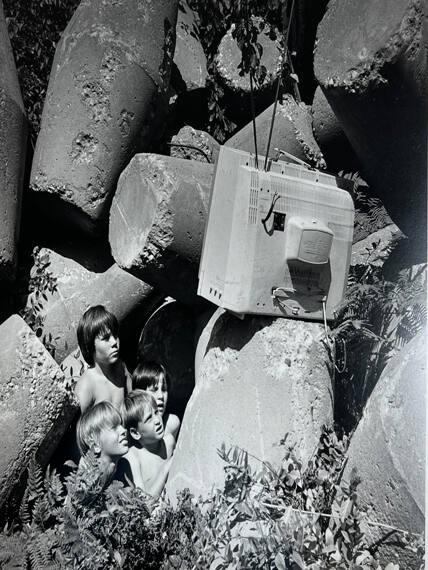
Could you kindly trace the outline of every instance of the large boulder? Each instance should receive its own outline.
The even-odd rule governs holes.
[[[264,29],[258,33],[257,40],[262,49],[260,60],[260,65],[265,67],[266,74],[262,81],[257,82],[253,80],[253,89],[251,90],[250,74],[241,75],[239,67],[242,57],[242,53],[237,41],[233,36],[235,25],[231,26],[220,42],[214,62],[218,82],[224,87],[224,104],[232,118],[241,123],[250,120],[252,105],[254,105],[255,112],[259,113],[269,105],[273,98],[280,65],[280,47],[278,41],[271,39],[273,35],[279,36],[279,31],[259,18],[252,18],[251,22],[256,30]]]
[[[261,317],[246,317],[243,321],[218,308],[203,331],[197,351],[197,368],[196,385],[186,410],[167,485],[169,496],[174,496],[176,491],[188,487],[194,494],[207,496],[213,485],[222,487],[224,481],[223,464],[217,453],[222,444],[239,446],[257,458],[279,464],[285,452],[280,443],[288,432],[287,444],[295,444],[296,451],[305,464],[313,453],[318,441],[322,425],[331,422],[333,398],[327,350],[323,341],[324,333],[322,325],[307,322]]]
[[[297,103],[291,95],[285,95],[282,102],[278,102],[275,113],[275,118],[269,153],[270,158],[278,156],[276,148],[291,154],[297,158],[320,168],[325,168],[325,162],[317,143],[314,138],[312,130],[312,116],[309,107],[302,103]],[[256,126],[258,154],[265,156],[266,152],[274,106],[273,104],[256,117]],[[228,140],[224,145],[254,153],[255,151],[253,128],[253,123],[250,122]]]
[[[63,375],[59,367],[32,331],[19,316],[13,315],[0,326],[0,512],[17,484],[34,454],[41,465],[46,465],[75,411],[70,392],[66,387]]]
[[[204,162],[215,163],[219,155],[220,145],[211,135],[203,131],[197,130],[189,126],[184,126],[176,135],[172,137],[171,144],[171,156],[179,158],[184,158]]]
[[[325,158],[328,168],[335,171],[342,170],[349,170],[354,171],[358,169],[358,161],[341,125],[333,111],[320,87],[317,87],[312,105],[313,124],[314,136]]]
[[[31,186],[42,215],[65,222],[91,233],[106,231],[109,207],[119,175],[136,150],[146,150],[160,131],[166,112],[166,95],[175,41],[175,29],[177,13],[177,0],[117,0],[110,2],[99,0],[82,0],[57,46],[32,167]]]
[[[426,460],[426,335],[422,331],[398,353],[386,366],[370,398],[360,422],[352,438],[347,457],[347,462],[343,477],[348,481],[354,468],[362,479],[359,489],[359,497],[362,504],[367,510],[367,520],[411,532],[423,533],[425,524],[425,491],[424,487]],[[380,547],[382,556],[391,562],[397,556],[401,567],[407,570],[416,568],[410,552],[397,550],[392,546],[385,545]],[[374,542],[391,530],[373,525],[367,525]]]
[[[187,307],[173,300],[168,300],[151,315],[145,324],[141,334],[138,349],[138,354],[140,358],[157,362],[165,366],[170,386],[168,402],[168,409],[172,412],[181,416],[183,415],[186,405],[192,393],[195,381],[194,376],[195,351],[194,340],[196,322],[195,317]]]
[[[0,280],[9,282],[14,280],[17,260],[17,244],[19,232],[21,209],[22,187],[24,173],[27,141],[27,123],[12,50],[10,43],[2,5],[0,1],[0,147]]]
[[[174,63],[179,77],[175,77],[173,72],[171,79],[173,89],[177,92],[186,91],[191,91],[204,88],[208,74],[207,69],[207,60],[201,44],[198,23],[195,14],[186,1],[187,0],[180,0],[177,19],[176,32],[176,43],[174,55]]]
[[[214,168],[211,164],[152,154],[140,154],[135,156],[120,177],[110,214],[109,238],[113,256],[117,264],[123,269],[144,280],[178,300],[193,305],[201,301],[197,296],[197,277]]]
[[[41,336],[53,345],[55,360],[60,363],[77,346],[77,325],[83,313],[89,306],[102,304],[117,317],[125,338],[132,338],[132,329],[138,328],[144,314],[150,313],[158,298],[152,287],[121,269],[115,264],[100,273],[90,271],[72,259],[63,256],[51,250],[41,249],[32,271],[34,276],[42,264],[53,286],[53,291],[45,291],[46,298],[35,293],[30,294],[27,303],[27,310],[40,302],[42,306],[38,313],[42,317]]]
[[[327,99],[339,121],[359,160],[365,179],[381,199],[393,220],[402,231],[412,239],[421,259],[426,258],[427,107],[428,90],[427,21],[421,0],[373,1],[334,0],[329,3],[326,14],[318,27],[314,66],[316,76]]]

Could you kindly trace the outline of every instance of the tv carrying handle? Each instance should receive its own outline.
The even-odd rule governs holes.
[[[313,167],[304,161],[285,151],[281,149],[275,147],[274,150],[278,153],[278,157],[282,155],[283,155],[299,164],[308,168],[312,170],[314,168]]]

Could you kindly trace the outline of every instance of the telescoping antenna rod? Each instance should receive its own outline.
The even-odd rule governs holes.
[[[280,87],[282,82],[282,78],[284,61],[284,53],[281,57],[281,62],[279,68],[279,73],[276,92],[275,96],[274,105],[271,122],[266,152],[265,154],[264,169],[266,172],[267,167],[270,148],[271,141],[275,119]],[[284,45],[284,51],[287,58],[289,53],[288,46],[289,35],[294,11],[294,6],[295,0],[293,0],[290,12],[290,16],[287,29],[286,36],[283,41]]]

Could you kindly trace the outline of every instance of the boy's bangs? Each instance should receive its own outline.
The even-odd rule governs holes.
[[[110,413],[102,418],[99,425],[99,429],[114,429],[118,426],[122,424],[123,422],[122,418],[120,414],[117,410],[112,410],[111,413]]]
[[[118,326],[116,318],[110,313],[106,312],[98,322],[94,324],[95,333],[95,337],[98,337],[111,334],[114,336],[118,336]]]

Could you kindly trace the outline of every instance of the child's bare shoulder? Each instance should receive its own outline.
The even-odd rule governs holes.
[[[174,414],[168,414],[167,419],[166,417],[165,430],[166,432],[173,435],[174,439],[176,439],[181,423],[178,417]]]
[[[77,381],[74,390],[75,390],[75,394],[79,400],[82,411],[91,405],[93,398],[94,393],[93,384],[96,377],[96,372],[90,368],[85,370],[81,377]]]

